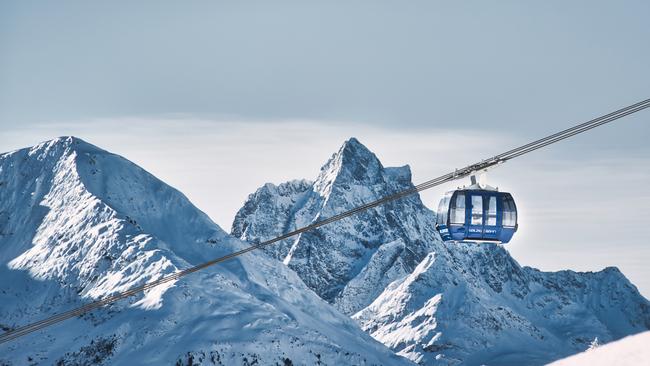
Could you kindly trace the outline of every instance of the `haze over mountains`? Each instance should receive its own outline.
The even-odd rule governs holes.
[[[606,342],[650,328],[650,304],[616,268],[607,268],[600,272],[577,273],[572,271],[544,272],[519,265],[501,245],[444,244],[434,229],[435,217],[422,203],[416,194],[287,240],[277,246],[266,249],[267,253],[286,263],[320,296],[357,321],[361,327],[399,354],[423,365],[444,364],[541,364],[584,350],[594,338]],[[412,186],[409,167],[385,168],[373,153],[352,137],[325,164],[315,181],[298,180],[276,185],[266,184],[251,195],[233,221],[232,234],[251,242],[259,242]]]

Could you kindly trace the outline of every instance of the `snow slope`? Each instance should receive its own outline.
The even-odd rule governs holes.
[[[123,290],[239,249],[247,244],[229,236],[178,192],[127,160],[72,137],[64,137],[0,156],[0,327],[5,331],[81,305],[93,299]],[[138,364],[221,365],[408,364],[358,328],[353,321],[336,311],[307,288],[294,272],[261,252],[249,254],[194,274],[174,283],[151,289],[146,293],[10,342],[0,345],[0,365],[50,364]]]
[[[631,366],[646,365],[650,364],[650,332],[645,332],[635,335],[626,337],[620,340],[610,343],[552,363],[551,366]]]
[[[423,365],[467,364],[530,365],[541,364],[584,350],[596,336],[605,343],[650,328],[650,304],[616,268],[608,268],[598,273],[578,273],[571,271],[547,273],[519,265],[502,246],[443,243],[434,228],[436,216],[422,204],[418,195],[413,195],[286,241],[268,252],[288,265],[320,296],[356,320],[365,330],[399,354]],[[324,166],[314,182],[294,181],[278,185],[267,184],[251,195],[234,220],[231,234],[252,242],[264,240],[412,186],[408,167],[385,168],[372,152],[352,137],[341,147]]]

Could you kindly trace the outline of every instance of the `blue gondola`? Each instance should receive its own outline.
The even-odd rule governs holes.
[[[512,194],[505,192],[500,192],[496,189],[491,187],[482,187],[473,180],[472,185],[468,187],[447,192],[441,200],[438,208],[436,228],[444,241],[459,241],[508,243],[518,228],[517,219],[517,210]]]

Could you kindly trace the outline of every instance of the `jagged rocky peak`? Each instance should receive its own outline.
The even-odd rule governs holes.
[[[289,231],[295,227],[291,215],[294,206],[298,205],[302,202],[312,193],[312,182],[305,180],[295,180],[277,185],[270,183],[265,184],[255,192],[249,195],[247,200],[234,219],[231,230],[231,235],[247,241],[257,243],[273,238],[277,233]],[[278,259],[284,259],[288,253],[292,241],[287,241],[262,249],[267,253]],[[258,220],[257,216],[274,217],[274,220]]]
[[[94,299],[108,296],[242,249],[246,244],[226,234],[182,194],[131,162],[73,137],[63,137],[28,148],[0,155],[0,330],[5,331],[81,306]],[[131,298],[0,345],[0,365],[21,365],[30,360],[44,364],[226,364],[231,365],[272,364],[411,364],[368,336],[350,319],[342,315],[310,291],[293,271],[261,252],[252,252],[169,283],[148,290]],[[297,181],[280,187],[265,187],[275,198],[310,183]]]
[[[343,143],[339,150],[322,166],[319,174],[314,183],[314,190],[323,196],[330,196],[332,189],[350,190],[355,189],[363,189],[386,188],[390,191],[406,189],[411,185],[411,172],[409,166],[385,168],[375,154],[354,137],[353,137]]]
[[[316,180],[316,189],[323,193],[324,195],[328,194],[327,187],[337,181],[341,181],[347,183],[353,182],[359,184],[373,185],[377,183],[377,179],[381,179],[381,174],[383,167],[376,155],[369,150],[355,138],[349,138],[341,147],[329,160],[321,169],[321,173]]]
[[[268,182],[247,197],[244,207],[239,211],[243,214],[237,216],[233,223],[231,231],[232,235],[246,240],[259,239],[254,231],[258,229],[251,226],[251,220],[247,220],[249,214],[258,210],[267,211],[268,214],[275,214],[286,215],[288,208],[295,204],[307,191],[311,190],[312,182],[305,180],[295,180],[276,185]],[[287,221],[286,220],[276,220],[279,222]],[[268,231],[268,227],[264,231]]]
[[[267,248],[267,252],[285,263],[298,272],[306,283],[320,295],[346,313],[353,313],[369,303],[387,283],[413,269],[429,250],[430,243],[423,241],[422,237],[435,237],[433,215],[424,207],[418,195],[414,195],[362,213],[356,216],[301,235]],[[285,183],[279,186],[287,185],[292,188],[283,192],[262,187],[249,198],[234,220],[232,234],[246,240],[256,242],[263,241],[404,189],[412,187],[410,170],[408,166],[385,169],[376,155],[354,138],[350,138],[325,164],[314,182],[308,186]],[[411,214],[397,216],[395,212],[406,212]]]

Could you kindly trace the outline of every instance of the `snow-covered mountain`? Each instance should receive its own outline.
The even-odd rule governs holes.
[[[438,237],[434,227],[434,218],[415,195],[380,206],[356,216],[286,240],[265,250],[294,269],[310,288],[349,316],[370,304],[389,283],[412,272],[425,255],[433,250],[434,238]],[[278,185],[266,184],[251,195],[234,220],[232,234],[250,242],[259,242],[346,210],[412,186],[410,167],[384,168],[374,154],[353,138],[346,142],[321,169],[319,176],[313,183],[305,180],[297,180]]]
[[[244,247],[246,243],[229,236],[178,192],[127,160],[72,137],[64,137],[29,148],[0,155],[0,327],[5,331],[79,306],[96,298],[118,292]],[[152,289],[141,295],[0,345],[0,365],[97,365],[101,364],[132,365],[159,364],[198,365],[286,365],[339,364],[394,365],[410,364],[360,330],[355,322],[334,309],[306,287],[294,272],[262,252],[254,252],[193,274],[177,282]]]
[[[435,215],[422,204],[418,195],[413,195],[287,240],[266,251],[296,271],[309,287],[344,313],[351,315],[365,330],[399,354],[423,365],[486,364],[541,364],[584,350],[596,336],[604,343],[650,328],[650,304],[616,268],[608,268],[598,273],[579,273],[571,271],[548,273],[519,265],[501,245],[444,244],[434,229]],[[251,195],[234,220],[231,234],[251,242],[259,242],[412,186],[409,167],[385,168],[373,153],[352,137],[324,165],[315,182],[293,181],[279,185],[267,184]]]

